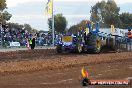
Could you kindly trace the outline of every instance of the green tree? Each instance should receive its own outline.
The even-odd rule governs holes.
[[[4,10],[8,8],[7,7],[6,0],[0,0],[0,22],[4,23],[9,20],[11,20],[9,19],[13,16],[11,14]]]
[[[78,25],[74,25],[70,27],[68,31],[68,33],[71,33],[76,34],[78,32],[79,28],[79,26]]]
[[[39,32],[37,30],[33,28],[28,24],[24,24],[23,26],[25,30],[26,30],[31,33],[34,33]]]
[[[103,1],[96,3],[91,9],[91,21],[96,22],[100,22],[102,26],[106,27],[110,27],[110,25],[115,25],[115,27],[119,27],[121,22],[119,17],[119,13],[120,9],[117,5],[114,0],[109,0],[106,2],[103,0]]]
[[[8,23],[9,29],[13,30],[11,29],[20,30],[26,30],[31,33],[34,33],[39,32],[37,30],[33,28],[28,24],[20,25],[22,24],[14,23]]]
[[[121,15],[120,13],[121,26],[123,28],[132,28],[132,14],[128,13],[122,13]]]
[[[19,25],[18,23],[8,23],[9,28],[12,29],[22,29],[23,27],[23,25]]]
[[[65,31],[67,24],[66,18],[61,14],[58,14],[54,16],[54,27],[56,32],[60,33],[65,32]],[[48,24],[51,32],[52,26],[52,18],[49,18],[48,20]]]
[[[74,25],[69,28],[68,32],[70,33],[77,34],[78,31],[84,29],[88,28],[87,27],[87,23],[91,22],[87,20],[83,20],[78,24]]]
[[[7,0],[0,0],[0,12],[1,12],[8,7],[5,6],[7,6],[6,1]]]

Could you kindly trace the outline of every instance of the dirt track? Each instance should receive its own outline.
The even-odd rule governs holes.
[[[79,54],[81,55],[75,54],[69,54],[71,55],[66,54],[60,55],[56,55],[51,51],[49,52],[51,52],[48,56],[44,55],[43,51],[35,50],[37,51],[20,51],[24,53],[19,54],[19,57],[16,58],[11,60],[11,56],[8,59],[10,51],[8,54],[8,57],[2,59],[0,65],[0,88],[82,88],[79,82],[80,75],[80,71],[83,65],[88,70],[90,75],[89,79],[132,79],[132,53],[128,52],[121,53],[117,53],[99,54],[98,55],[92,54]],[[126,86],[125,85],[123,86],[90,86],[86,88],[131,88],[130,85]],[[23,56],[23,54],[28,52],[32,52],[27,54],[27,55]],[[1,57],[1,58],[6,56],[2,55],[6,53],[3,53],[2,52]],[[13,57],[16,55],[14,54],[12,56]],[[29,57],[28,59],[28,54],[30,55]],[[29,54],[33,54],[33,56],[31,55]],[[17,51],[16,56],[18,53]],[[22,58],[25,57],[27,58]]]

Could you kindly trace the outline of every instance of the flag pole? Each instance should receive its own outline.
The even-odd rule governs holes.
[[[53,0],[52,1],[52,35],[53,41],[52,39],[53,48],[55,44],[54,43],[55,36],[54,31],[54,12],[53,5],[54,7],[53,3],[54,4]]]

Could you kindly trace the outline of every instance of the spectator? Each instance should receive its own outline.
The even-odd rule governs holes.
[[[32,38],[29,38],[29,44],[31,49],[33,49],[32,42]]]
[[[35,40],[36,36],[33,36],[32,41],[32,45],[31,49],[34,49],[35,47]]]

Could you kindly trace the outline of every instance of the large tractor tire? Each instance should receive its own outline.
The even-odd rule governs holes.
[[[101,40],[98,35],[92,35],[92,34],[88,36],[88,39],[87,44],[94,47],[92,50],[89,50],[88,49],[88,53],[90,51],[90,53],[100,53],[101,49]]]
[[[85,53],[87,53],[87,46],[83,46],[82,48],[82,52]]]
[[[56,49],[57,51],[57,53],[62,53],[62,46],[61,45],[57,45]]]
[[[94,45],[95,45],[95,44],[97,37],[96,35],[90,34],[87,36],[87,41],[86,41],[88,45],[91,45],[89,46]]]

